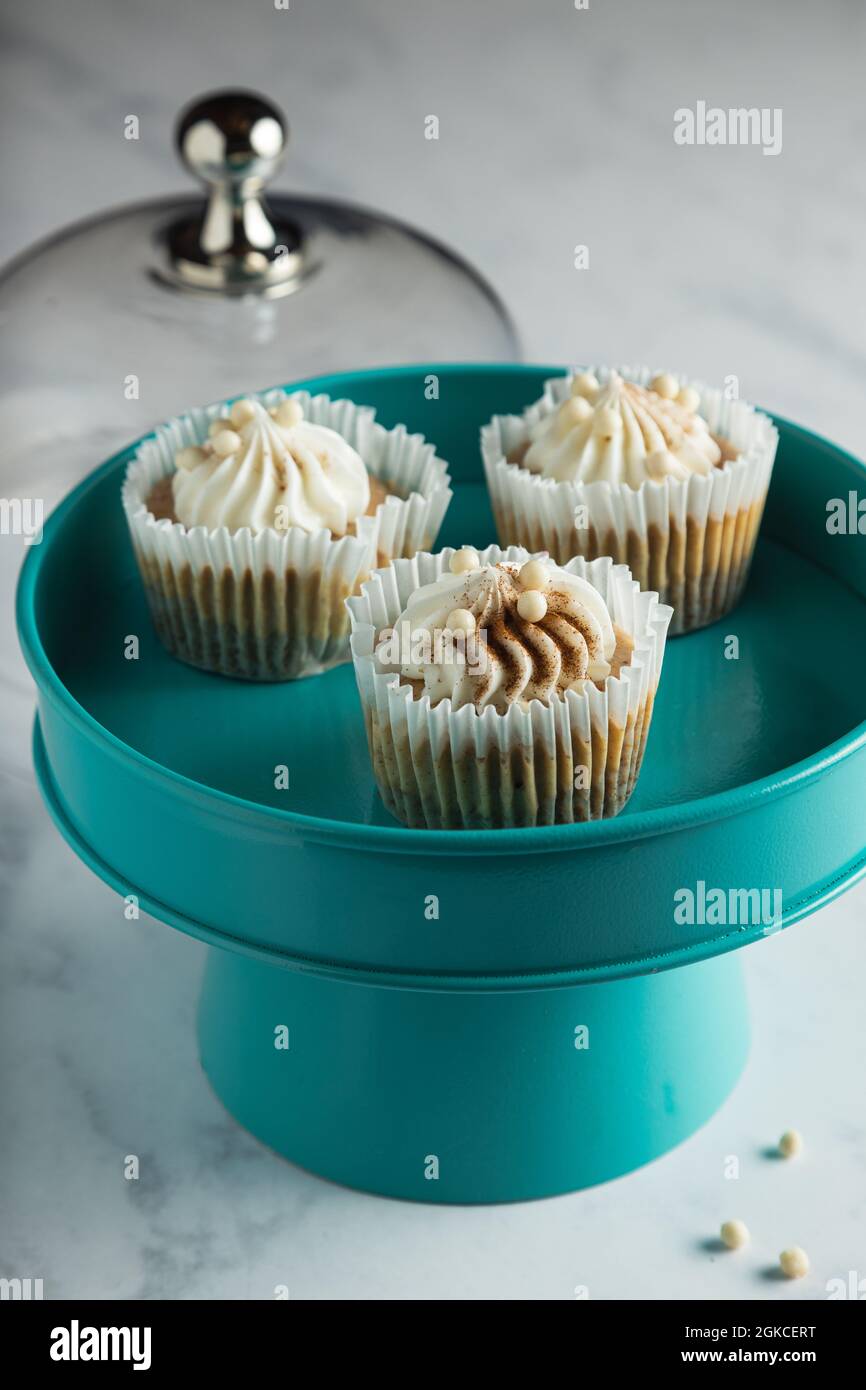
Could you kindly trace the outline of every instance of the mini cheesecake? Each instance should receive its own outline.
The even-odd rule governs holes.
[[[659,678],[670,609],[641,591],[626,568],[601,558],[589,564],[578,558],[564,568],[513,546],[503,552],[495,546],[480,554],[471,547],[396,562],[391,571],[378,570],[348,604],[352,620],[352,649],[374,774],[385,805],[401,822],[412,827],[473,829],[568,823],[618,815],[633,790],[643,756]]]
[[[500,541],[547,549],[560,564],[579,554],[589,559],[604,554],[628,565],[642,586],[655,591],[675,609],[671,632],[687,631],[717,619],[737,602],[745,584],[762,514],[777,442],[777,433],[768,418],[744,404],[662,373],[655,376],[602,369],[548,382],[543,398],[520,417],[495,417],[482,433],[482,454]]]

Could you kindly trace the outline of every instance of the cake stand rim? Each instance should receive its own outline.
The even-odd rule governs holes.
[[[427,830],[335,820],[257,803],[197,781],[156,762],[123,741],[98,722],[66,689],[43,645],[36,620],[34,599],[47,540],[85,496],[115,470],[118,474],[144,440],[152,437],[152,430],[115,453],[69,492],[46,520],[42,544],[30,547],[20,574],[16,603],[19,638],[27,665],[40,691],[62,709],[89,737],[106,744],[113,754],[136,765],[146,775],[170,782],[184,797],[222,807],[226,814],[293,829],[325,843],[389,853],[476,856],[565,852],[597,848],[669,833],[742,814],[755,804],[796,792],[866,746],[866,720],[838,740],[771,775],[706,796],[609,819],[576,824],[482,830]],[[324,374],[285,384],[280,389],[333,390],[341,381],[357,383],[432,373],[477,375],[495,373],[510,376],[557,376],[567,371],[559,364],[424,363]],[[767,411],[774,424],[803,436],[813,444],[831,450],[866,479],[866,465],[842,447],[784,417]]]
[[[389,988],[478,993],[533,991],[595,984],[655,974],[706,961],[779,933],[835,900],[866,875],[866,852],[832,877],[832,870],[821,882],[819,890],[806,893],[787,908],[772,930],[759,925],[746,930],[737,926],[720,936],[711,936],[671,951],[608,961],[592,966],[522,972],[439,972],[364,965],[306,956],[205,924],[143,891],[104,859],[72,822],[55,781],[37,713],[34,721],[32,744],[34,768],[39,789],[54,825],[79,859],[102,881],[126,899],[132,894],[149,915],[212,948],[222,949],[274,965],[340,981]]]

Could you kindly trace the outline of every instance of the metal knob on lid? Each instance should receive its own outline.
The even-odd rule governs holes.
[[[262,193],[281,165],[288,141],[288,123],[276,106],[256,93],[240,90],[221,90],[195,100],[179,115],[175,135],[178,152],[186,167],[208,187],[210,196],[202,212],[171,224],[164,233],[168,264],[157,275],[182,288],[226,294],[264,293],[271,296],[292,290],[306,271],[301,232],[293,223],[281,220],[269,210]]]

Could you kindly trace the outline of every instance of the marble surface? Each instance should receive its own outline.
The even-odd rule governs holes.
[[[316,3],[293,0],[289,13],[203,0],[154,0],[120,10],[106,0],[46,1],[8,14],[0,78],[8,214],[0,224],[0,253],[11,254],[77,215],[186,186],[169,148],[173,112],[192,93],[229,82],[261,87],[286,107],[296,136],[286,183],[383,207],[445,238],[484,268],[515,314],[529,358],[657,360],[714,379],[735,372],[745,394],[863,453],[862,386],[866,357],[858,306],[866,300],[859,79],[866,18],[853,3],[603,4],[578,12],[567,3]],[[499,1209],[434,1209],[372,1198],[330,1186],[277,1159],[228,1119],[198,1069],[192,1025],[203,949],[154,921],[125,922],[116,896],[92,877],[58,838],[34,789],[27,746],[34,694],[15,645],[10,603],[22,542],[0,536],[2,719],[0,761],[0,1276],[44,1278],[46,1297],[269,1298],[281,1283],[298,1299],[568,1299],[584,1284],[593,1298],[823,1298],[827,1279],[866,1275],[866,1044],[861,1023],[866,885],[746,954],[754,1019],[753,1058],[732,1099],[701,1133],[649,1169],[578,1195]],[[672,141],[672,110],[698,101],[783,108],[783,152],[771,159],[754,148],[678,149]],[[749,1252],[723,1256],[708,1245],[723,1218],[745,1218],[755,1237]],[[793,1285],[770,1274],[778,1250],[795,1242],[811,1254],[813,1275]],[[764,1150],[791,1124],[803,1130],[807,1152],[793,1164],[770,1160]],[[47,431],[37,466],[63,486]],[[140,114],[143,139],[123,142],[126,113]],[[590,270],[572,268],[575,244],[590,246]],[[124,1180],[123,1159],[140,1155],[140,1181]],[[424,142],[423,120],[439,115],[440,141]],[[740,1178],[724,1178],[727,1156],[740,1158]]]

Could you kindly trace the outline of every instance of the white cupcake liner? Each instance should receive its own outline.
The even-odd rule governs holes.
[[[447,468],[430,443],[401,426],[389,431],[376,422],[373,409],[296,391],[306,419],[335,429],[359,452],[369,471],[403,495],[389,494],[373,516],[357,518],[356,534],[334,539],[326,528],[311,534],[297,527],[254,534],[248,529],[187,527],[167,519],[157,521],[146,504],[154,484],[174,471],[174,457],[181,448],[204,441],[211,421],[228,413],[228,401],[196,409],[161,426],[141,446],[128,469],[122,492],[123,504],[155,627],[164,645],[173,655],[194,666],[246,680],[285,680],[318,673],[348,659],[349,623],[344,601],[375,566],[433,544],[451,497]],[[280,403],[289,393],[275,389],[256,396],[268,408]]]
[[[637,581],[674,608],[671,636],[703,626],[726,614],[739,600],[747,579],[778,444],[778,432],[770,419],[743,401],[726,399],[722,391],[689,381],[700,394],[699,411],[713,433],[727,439],[740,453],[707,476],[693,475],[687,480],[646,481],[637,489],[601,481],[588,484],[544,479],[506,458],[527,439],[528,428],[555,409],[569,395],[571,376],[548,380],[542,398],[521,416],[497,416],[481,430],[482,457],[500,542],[547,550],[560,565],[577,555],[590,559],[604,554],[629,565]],[[647,386],[657,371],[630,367],[617,369],[624,378]],[[576,508],[584,506],[588,527],[575,526]],[[591,367],[603,385],[609,379],[611,368]]]
[[[423,553],[376,571],[347,602],[352,624],[351,648],[376,782],[387,809],[406,826],[428,828],[484,828],[572,823],[616,815],[629,799],[640,769],[661,669],[671,610],[653,594],[641,590],[627,568],[604,557],[590,562],[575,557],[565,568],[592,583],[604,597],[614,622],[635,640],[631,663],[600,689],[590,683],[581,693],[571,690],[547,704],[537,700],[511,706],[506,713],[466,706],[454,712],[448,698],[435,706],[382,668],[374,652],[380,632],[394,625],[413,591],[448,572],[453,548],[434,555]],[[480,554],[483,563],[524,562],[531,556],[524,548],[490,546]],[[580,767],[587,769],[578,788],[574,784]]]

